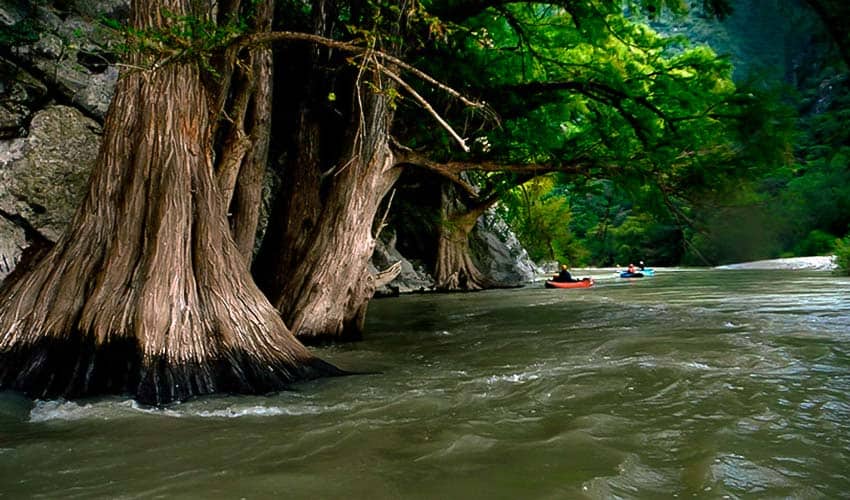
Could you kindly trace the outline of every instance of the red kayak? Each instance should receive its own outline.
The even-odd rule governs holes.
[[[593,279],[584,279],[584,280],[573,282],[561,282],[550,280],[545,281],[545,288],[587,288],[592,287],[594,283]]]

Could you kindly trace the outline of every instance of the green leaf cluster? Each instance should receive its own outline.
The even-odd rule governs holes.
[[[241,16],[221,24],[212,19],[195,16],[176,15],[169,12],[163,12],[163,16],[168,20],[164,28],[137,29],[129,27],[122,27],[113,21],[106,21],[106,26],[119,27],[125,33],[125,43],[121,51],[134,58],[134,63],[151,67],[165,63],[174,63],[191,61],[196,62],[205,70],[216,76],[217,72],[212,61],[226,49],[235,39],[249,31],[248,17]]]
[[[446,46],[430,50],[419,62],[425,69],[493,105],[503,120],[494,128],[460,113],[454,120],[466,123],[466,133],[490,143],[489,151],[481,156],[512,164],[541,165],[541,170],[563,170],[570,173],[563,186],[537,192],[539,203],[518,204],[530,191],[526,185],[506,203],[513,224],[526,245],[541,249],[530,252],[551,258],[557,252],[566,257],[540,228],[560,230],[542,221],[565,219],[560,207],[573,203],[571,233],[558,235],[562,248],[583,248],[585,257],[594,263],[639,259],[635,252],[668,262],[678,261],[684,254],[687,219],[700,211],[693,201],[705,195],[718,198],[743,180],[755,177],[787,147],[776,132],[785,124],[770,122],[752,89],[740,89],[732,80],[732,64],[705,45],[693,45],[682,36],[664,37],[646,25],[625,16],[620,6],[607,2],[495,2],[475,15],[458,20]],[[583,194],[602,201],[592,181],[604,181],[615,187],[618,221],[593,210],[594,201],[583,207]],[[458,156],[448,141],[440,141],[441,130],[422,127],[412,134],[417,144],[445,144],[445,156]],[[632,8],[684,10],[682,2],[632,2]],[[559,188],[563,195],[560,205],[549,201]]]
[[[839,273],[850,277],[850,236],[847,236],[842,239],[837,241],[834,250],[836,258],[836,263],[838,266]]]
[[[500,214],[512,227],[532,259],[539,261],[556,261],[573,265],[581,264],[586,261],[586,255],[582,248],[573,242],[573,236],[570,230],[571,214],[569,202],[562,189],[556,186],[557,178],[553,175],[539,177],[520,185],[502,196],[498,210]]]

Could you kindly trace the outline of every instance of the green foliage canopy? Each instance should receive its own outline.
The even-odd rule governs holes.
[[[645,25],[625,16],[618,6],[605,2],[447,2],[467,8],[463,15],[453,12],[445,43],[430,46],[421,55],[418,64],[469,94],[485,100],[495,108],[501,119],[497,128],[458,112],[452,116],[465,124],[464,134],[489,146],[473,152],[472,164],[478,159],[493,160],[508,165],[525,165],[528,172],[566,171],[575,185],[569,190],[560,189],[562,198],[594,178],[614,181],[621,191],[654,201],[656,211],[676,211],[678,220],[662,216],[648,241],[665,235],[681,241],[681,225],[688,224],[692,209],[689,199],[701,193],[726,189],[738,179],[754,177],[765,161],[752,162],[752,157],[775,158],[783,147],[778,140],[765,141],[771,125],[759,106],[761,97],[750,90],[742,91],[731,81],[732,65],[705,46],[693,46],[683,37],[664,38]],[[406,141],[415,146],[442,144],[444,158],[459,158],[438,130],[421,127],[405,127]],[[509,212],[519,212],[516,201],[528,195],[527,185],[511,198],[505,198]],[[552,250],[542,235],[540,241],[526,244]],[[613,260],[618,252],[609,248],[603,251]],[[682,252],[667,252],[665,259],[673,259]],[[520,233],[540,233],[519,227]],[[447,5],[434,0],[430,6]],[[454,112],[451,102],[443,106]],[[538,193],[545,198],[555,192]],[[652,2],[641,4],[646,11]],[[515,216],[514,221],[531,219]],[[616,232],[601,231],[610,237]]]

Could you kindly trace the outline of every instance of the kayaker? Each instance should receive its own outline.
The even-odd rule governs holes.
[[[637,273],[636,272],[636,268],[633,263],[630,263],[627,269],[627,272],[631,274]]]
[[[642,272],[643,271],[645,270],[645,266],[644,261],[640,261],[639,264],[639,268]]]
[[[568,270],[568,266],[562,263],[560,271],[558,275],[555,279],[555,281],[562,282],[573,282],[579,280],[574,280],[571,274]]]

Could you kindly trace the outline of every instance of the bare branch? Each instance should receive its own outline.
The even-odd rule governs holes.
[[[560,172],[576,174],[588,174],[592,168],[602,167],[611,172],[621,170],[618,165],[599,165],[591,162],[579,161],[564,164],[558,163],[535,163],[531,164],[511,163],[502,163],[490,160],[471,160],[439,162],[433,160],[422,154],[407,148],[399,148],[396,143],[398,163],[416,165],[433,171],[454,180],[459,173],[466,171],[501,172],[511,172],[521,174],[531,174],[540,175],[551,172]]]
[[[393,138],[391,142],[395,150],[398,164],[406,164],[418,166],[434,172],[443,177],[451,181],[464,191],[470,198],[475,198],[478,193],[476,188],[464,180],[460,175],[464,170],[454,170],[447,168],[445,164],[433,161],[426,157],[399,143]]]
[[[422,71],[398,58],[384,52],[352,43],[335,40],[317,35],[307,33],[286,31],[256,33],[243,36],[235,40],[233,47],[242,48],[277,42],[292,42],[301,41],[319,45],[364,57],[364,63],[371,65],[377,70],[393,79],[400,78],[397,74],[390,74],[385,64],[398,66],[431,86],[444,92],[469,107],[480,111],[498,124],[498,116],[494,110],[485,103],[471,100],[452,88],[444,84]],[[414,91],[411,95],[418,95],[417,102],[424,106],[427,101]],[[427,108],[433,116],[437,116],[432,107],[428,104]],[[407,84],[398,83],[411,92],[412,88]],[[384,64],[377,63],[377,59],[381,60]],[[443,121],[441,125],[446,126]]]
[[[469,107],[483,110],[494,117],[496,112],[485,103],[471,100],[464,96],[459,92],[432,77],[426,73],[398,58],[384,52],[354,44],[330,39],[320,36],[306,33],[282,31],[277,32],[260,33],[241,39],[237,42],[240,47],[279,41],[304,41],[355,54],[369,54],[400,67],[414,75],[423,81],[453,97]]]
[[[396,189],[393,189],[391,193],[385,210],[380,222],[377,226],[375,233],[374,238],[377,239],[382,231],[386,226],[386,219],[389,213],[394,197],[396,193]]]
[[[465,152],[469,152],[470,148],[466,144],[465,139],[461,138],[457,133],[433,108],[420,94],[401,78],[389,69],[379,63],[375,63],[377,69],[390,78],[403,88],[448,132],[458,143]]]
[[[401,261],[397,261],[386,269],[370,276],[373,281],[375,289],[388,284],[398,276],[402,269],[402,265]]]
[[[249,102],[254,90],[254,74],[248,65],[237,64],[237,68],[240,75],[239,84],[232,107],[233,118],[226,114],[229,119],[230,125],[220,161],[218,162],[216,175],[222,199],[223,210],[227,211],[232,199],[241,165],[253,142],[245,130],[245,122]]]

